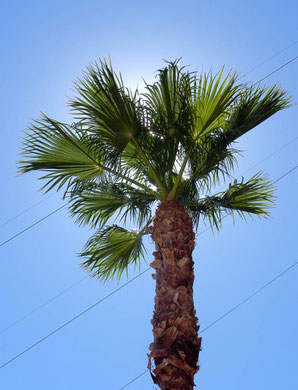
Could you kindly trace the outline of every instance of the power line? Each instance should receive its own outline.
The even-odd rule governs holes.
[[[297,136],[291,140],[287,143],[283,145],[279,148],[274,151],[266,157],[260,161],[255,164],[247,170],[242,173],[238,178],[243,175],[250,171],[257,166],[270,158],[286,147],[291,144],[298,139],[298,136]]]
[[[0,369],[6,366],[36,346],[68,325],[98,305],[129,284],[142,275],[150,269],[150,266],[149,268],[145,270],[118,288],[114,290],[109,294],[84,310],[74,317],[57,328],[53,331],[42,338],[20,353],[16,355],[12,358],[0,366]]]
[[[133,379],[125,385],[118,390],[121,390],[127,387],[134,382],[139,378],[148,372],[148,369],[146,369],[146,370]]]
[[[266,63],[272,59],[276,57],[280,54],[298,43],[298,41],[296,41],[291,44],[287,46],[272,56],[252,68],[242,76],[239,79],[243,78],[253,71]]]
[[[231,313],[237,309],[242,305],[255,296],[259,293],[286,273],[293,268],[298,264],[298,262],[296,262],[283,271],[264,285],[239,303],[219,317],[198,333],[199,335],[201,334],[213,326]],[[122,390],[127,387],[132,383],[142,376],[147,372],[148,372],[148,368],[147,370],[143,372],[119,389],[120,390]]]
[[[4,245],[22,234],[33,227],[49,217],[57,212],[63,208],[66,207],[67,204],[64,205],[56,209],[50,213],[34,223],[24,229],[0,244],[0,247],[4,246]]]
[[[4,333],[6,331],[17,324],[25,319],[34,313],[50,303],[59,297],[64,294],[68,291],[76,286],[88,278],[90,277],[88,276],[86,276],[70,286],[65,289],[59,293],[42,304],[38,306],[34,309],[23,316],[21,317],[17,320],[1,330],[0,329],[0,334]]]
[[[260,288],[254,292],[235,306],[218,318],[199,332],[199,334],[201,334],[220,321],[239,307],[245,303],[263,290],[282,276],[297,265],[298,263],[297,261],[290,266]]]
[[[0,228],[4,226],[10,222],[16,219],[24,214],[28,211],[40,204],[47,200],[55,195],[55,193],[52,194],[36,203],[35,203],[18,214],[2,223],[0,226]]]
[[[108,298],[139,277],[152,268],[150,267],[146,269],[138,275],[131,279],[127,282],[118,288],[113,291],[109,294],[77,315],[44,337],[20,353],[15,356],[11,359],[3,364],[0,368],[0,369],[4,367],[36,346],[51,336],[56,333],[75,320],[96,306],[100,303]],[[284,174],[275,181],[276,182],[280,180],[290,173],[292,171],[298,167],[298,166],[296,166],[289,171]],[[204,233],[207,229],[206,230],[200,233],[200,234]],[[295,265],[297,264],[296,262]]]
[[[298,56],[297,56],[293,58],[286,63],[281,66],[270,73],[252,85],[254,85],[258,84],[269,77],[273,74],[275,73],[289,64],[298,58]]]
[[[286,176],[293,171],[298,168],[298,165],[296,165],[296,166],[292,168],[292,169],[288,171],[276,180],[272,183],[274,184]]]

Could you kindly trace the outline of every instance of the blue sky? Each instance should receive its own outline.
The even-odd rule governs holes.
[[[293,1],[275,2],[262,0],[249,2],[227,1],[156,1],[87,1],[3,1],[0,14],[1,82],[1,121],[2,161],[0,225],[7,220],[44,198],[35,174],[16,176],[21,137],[29,122],[43,112],[57,120],[71,121],[67,105],[68,97],[73,95],[73,82],[90,62],[110,56],[115,69],[121,71],[128,87],[142,86],[142,76],[149,82],[154,80],[154,71],[163,66],[163,59],[172,60],[180,57],[193,70],[217,70],[223,65],[244,74],[289,45],[294,45],[245,76],[246,80],[254,82],[297,55],[297,3]],[[3,389],[62,390],[87,388],[117,390],[146,369],[148,346],[152,340],[151,325],[155,284],[147,272],[101,304],[0,371],[0,384]],[[201,369],[196,376],[196,384],[201,390],[225,389],[230,390],[297,389],[297,269],[294,268],[254,298],[204,333],[200,361]],[[235,225],[227,218],[220,233],[213,235],[210,230],[197,238],[195,253],[195,304],[202,329],[229,309],[297,260],[297,169],[277,183],[276,205],[269,220],[248,219],[247,223],[237,219]],[[0,330],[86,276],[76,256],[92,232],[77,226],[64,209],[0,248],[1,265],[0,282],[1,307]],[[60,297],[0,335],[0,365],[32,344],[116,288],[116,283],[101,284],[95,280],[86,279]],[[244,151],[234,176],[240,175],[282,146],[297,137],[297,108],[293,107],[276,115],[241,139],[237,147]],[[259,164],[244,176],[248,177],[259,170],[266,172],[274,180],[297,165],[297,140]],[[63,204],[58,193],[0,229],[0,237],[3,241]],[[297,104],[297,60],[263,81],[267,86],[277,82],[293,96],[292,101]],[[154,388],[150,376],[146,374],[126,388],[132,390]],[[151,262],[153,247],[148,240],[147,264]]]

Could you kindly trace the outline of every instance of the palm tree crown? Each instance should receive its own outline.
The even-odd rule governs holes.
[[[197,229],[200,216],[207,217],[212,225],[219,229],[223,216],[228,212],[237,212],[242,218],[251,213],[265,218],[273,199],[273,188],[268,179],[257,174],[248,180],[234,181],[222,192],[212,194],[212,190],[221,180],[230,180],[238,151],[233,146],[237,139],[277,112],[289,106],[289,97],[275,85],[269,88],[240,84],[235,73],[224,77],[222,71],[215,75],[211,73],[199,75],[179,66],[178,61],[169,63],[157,72],[157,81],[151,85],[146,84],[146,94],[133,92],[125,87],[122,78],[115,73],[110,63],[103,61],[88,68],[83,77],[76,82],[77,96],[69,103],[76,118],[74,124],[61,123],[44,115],[30,125],[23,142],[24,160],[20,162],[22,172],[37,170],[45,171],[45,191],[64,188],[64,197],[69,200],[69,211],[81,225],[88,224],[97,230],[87,243],[81,255],[85,258],[83,266],[97,276],[105,280],[115,276],[119,278],[131,263],[139,265],[145,251],[141,238],[150,232],[149,226],[152,221],[154,203],[166,200],[177,200],[182,203]],[[138,228],[132,230],[127,228],[129,220]],[[108,225],[111,218],[120,225]]]

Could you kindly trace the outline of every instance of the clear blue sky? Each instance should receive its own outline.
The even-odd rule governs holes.
[[[16,167],[22,134],[31,119],[37,118],[41,111],[61,121],[71,121],[67,106],[67,97],[73,95],[73,82],[88,63],[110,55],[115,69],[121,71],[128,86],[142,85],[142,76],[149,82],[154,79],[154,71],[163,65],[163,59],[173,60],[179,57],[194,70],[217,70],[223,65],[243,74],[297,40],[297,20],[298,6],[295,1],[207,1],[112,1],[19,1],[2,1],[0,15],[1,133],[2,151],[0,224],[44,198],[35,174],[16,177]],[[0,370],[0,387],[6,390],[54,390],[100,389],[117,390],[146,369],[148,345],[152,340],[151,323],[155,285],[148,272],[94,309],[12,363]],[[250,301],[204,333],[200,361],[201,369],[196,376],[196,384],[200,390],[264,390],[297,389],[297,269],[293,269]],[[198,237],[195,253],[195,302],[201,327],[204,327],[297,260],[297,169],[277,184],[277,201],[270,220],[248,219],[247,223],[237,219],[235,226],[226,218],[221,233],[213,235],[210,230]],[[0,296],[1,302],[0,330],[62,291],[85,276],[76,257],[91,233],[87,228],[79,228],[62,210],[1,248]],[[88,278],[51,303],[0,335],[0,365],[117,287],[116,283],[101,284]],[[278,114],[241,139],[237,147],[244,151],[235,175],[239,175],[297,136],[297,107]],[[298,164],[296,140],[246,174],[245,178],[260,170],[266,171],[273,180]],[[0,240],[4,240],[63,204],[59,195],[55,195],[0,229]],[[265,80],[266,86],[278,82],[293,96],[293,102],[297,103],[297,60]],[[298,48],[296,44],[248,74],[246,80],[256,81],[298,54]],[[150,376],[146,374],[126,388],[132,390],[150,390],[154,388]],[[152,258],[153,245],[148,242],[148,265]]]

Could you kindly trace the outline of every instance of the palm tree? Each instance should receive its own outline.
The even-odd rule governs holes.
[[[68,200],[69,213],[81,224],[97,229],[80,255],[84,258],[83,267],[102,280],[120,277],[132,265],[139,265],[145,254],[144,236],[150,234],[156,249],[151,267],[155,270],[156,292],[154,314],[152,319],[154,340],[150,346],[149,365],[153,380],[163,390],[193,389],[195,373],[199,370],[198,362],[201,340],[198,336],[198,320],[195,313],[193,298],[193,284],[194,278],[192,253],[200,217],[207,218],[211,225],[219,230],[223,217],[236,212],[243,218],[249,213],[266,218],[273,201],[273,188],[269,180],[258,173],[246,181],[233,180],[224,192],[212,193],[221,180],[230,180],[238,151],[233,146],[237,139],[277,112],[289,106],[289,97],[275,85],[270,88],[239,83],[236,74],[223,75],[223,69],[216,76],[211,73],[199,75],[180,66],[178,61],[168,63],[157,72],[157,81],[151,85],[146,84],[146,94],[140,94],[125,88],[121,75],[116,74],[109,62],[102,61],[87,68],[82,79],[76,82],[77,96],[69,102],[76,121],[71,124],[61,123],[44,115],[30,125],[23,142],[24,160],[20,162],[21,172],[36,170],[44,171],[45,191],[64,188],[64,198]]]

